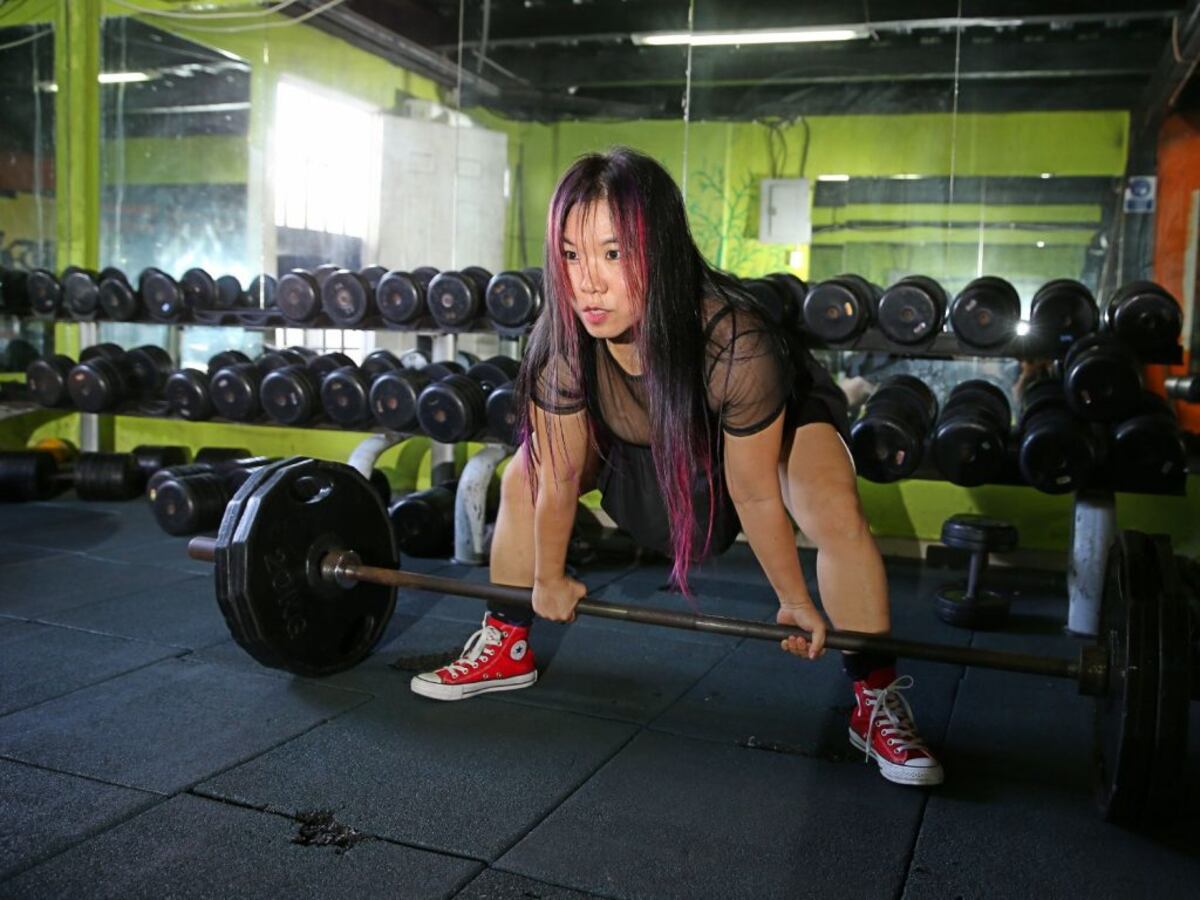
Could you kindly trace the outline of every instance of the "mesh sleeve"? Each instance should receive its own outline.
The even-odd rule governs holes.
[[[707,383],[710,407],[719,413],[723,431],[736,436],[746,436],[760,431],[769,425],[785,407],[792,392],[794,373],[786,343],[773,332],[769,323],[753,312],[726,307],[709,324]]]
[[[556,415],[570,415],[585,409],[586,405],[580,373],[573,371],[567,361],[560,357],[551,357],[541,368],[532,380],[531,399],[540,408],[546,412]]]

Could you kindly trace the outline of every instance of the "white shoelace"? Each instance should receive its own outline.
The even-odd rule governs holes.
[[[880,733],[890,745],[905,751],[917,749],[925,750],[925,744],[917,734],[910,705],[901,692],[913,686],[912,676],[904,675],[896,679],[884,688],[864,691],[865,698],[872,708],[868,726],[864,751],[869,761],[873,734],[877,717],[882,709],[883,719],[880,723]]]
[[[465,644],[462,656],[445,667],[448,672],[455,676],[464,674],[470,669],[478,668],[481,658],[486,661],[493,649],[501,645],[503,638],[502,633],[494,627],[486,624],[486,618],[483,626],[472,635]]]

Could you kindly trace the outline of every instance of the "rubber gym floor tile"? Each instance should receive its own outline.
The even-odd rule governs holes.
[[[204,575],[212,580],[213,564],[191,559],[187,554],[188,537],[169,537],[160,532],[147,542],[133,541],[94,551],[89,551],[89,555],[113,561],[146,565],[179,573]]]
[[[409,844],[492,860],[555,807],[633,735],[634,728],[626,724],[534,708],[476,700],[466,703],[442,703],[415,696],[406,690],[375,701],[197,787],[198,793],[286,812],[327,807],[349,826]]]
[[[136,499],[124,504],[87,504],[83,502],[46,504],[36,508],[35,521],[21,521],[10,516],[0,521],[0,537],[49,548],[95,554],[134,543],[146,543],[162,537],[163,533],[149,513],[144,500]]]
[[[186,657],[160,662],[0,719],[0,755],[133,787],[170,794],[297,735],[364,702],[365,694],[308,683],[294,683],[228,669]]]
[[[155,900],[165,897],[230,898],[417,896],[432,898],[451,896],[481,868],[478,863],[367,838],[343,849],[337,846],[308,846],[294,842],[300,827],[295,820],[182,794],[0,886],[0,894],[33,897],[145,898]]]
[[[486,868],[455,896],[455,900],[585,900],[603,896],[560,887],[510,873]]]
[[[48,614],[39,620],[102,633],[118,635],[185,648],[199,648],[219,643],[229,638],[229,631],[218,605],[212,579],[194,574],[165,586],[156,586],[70,610]]]
[[[14,622],[12,626],[0,630],[0,715],[35,705],[86,686],[147,665],[177,653],[170,648],[124,638],[35,623]],[[0,735],[7,729],[0,721]]]
[[[498,862],[496,867],[580,890],[616,897],[703,898],[889,897],[897,894],[925,798],[923,791],[888,784],[865,766],[841,766],[784,754],[748,752],[744,749],[648,732],[640,735]]]
[[[162,801],[156,795],[45,770],[6,760],[0,760],[0,818],[5,824],[0,846],[0,881],[85,839],[127,818],[143,808]],[[6,895],[7,887],[0,883],[0,895]]]
[[[740,541],[733,544],[725,553],[712,557],[695,567],[691,576],[701,580],[736,583],[766,583],[765,575],[748,542]],[[630,573],[630,577],[666,583],[671,573],[671,564],[664,559],[641,564]],[[812,561],[815,557],[814,551],[801,549],[802,565],[806,571],[812,567]]]
[[[0,614],[29,618],[34,618],[117,597],[147,588],[166,587],[191,576],[181,574],[175,577],[158,568],[140,565],[112,562],[76,554],[68,554],[29,561],[4,567],[0,585]]]
[[[62,554],[64,551],[10,541],[0,541],[0,566],[40,559]]]
[[[798,660],[770,642],[748,640],[731,653],[650,724],[653,729],[694,737],[836,761],[862,763],[862,753],[851,749],[847,737],[848,719],[853,703],[851,683],[842,670],[840,654],[831,652],[817,661]],[[905,662],[899,668],[900,674],[912,674],[916,685],[906,693],[923,736],[934,748],[940,744],[948,721],[960,668]]]

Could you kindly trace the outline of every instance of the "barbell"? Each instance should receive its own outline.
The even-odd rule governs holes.
[[[226,508],[217,536],[194,538],[187,549],[192,558],[213,562],[219,606],[235,641],[261,664],[309,677],[325,676],[353,667],[371,653],[382,637],[396,606],[396,588],[418,589],[532,607],[530,590],[403,571],[384,504],[369,482],[350,466],[296,456],[262,466],[247,479]],[[1106,819],[1131,826],[1166,816],[1179,804],[1189,704],[1194,693],[1192,631],[1195,627],[1169,538],[1125,531],[1112,550],[1106,572],[1099,641],[1081,648],[1076,658],[1049,657],[920,642],[849,631],[829,631],[825,644],[830,649],[865,652],[1066,679],[1076,682],[1081,693],[1095,698],[1095,768],[1098,803]],[[586,597],[577,606],[577,614],[778,642],[803,630],[790,626],[601,601]]]

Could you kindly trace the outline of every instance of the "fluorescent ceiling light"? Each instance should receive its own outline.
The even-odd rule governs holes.
[[[923,177],[922,175],[915,173],[901,173],[891,176],[892,179],[899,180],[917,180]]]
[[[1041,179],[1048,179],[1052,177],[1052,173],[1048,172],[1043,172],[1039,174]]]
[[[1040,249],[1045,248],[1046,244],[1046,242],[1042,240],[1038,240],[1037,242],[1036,240],[1036,247]]]
[[[106,72],[99,74],[98,79],[101,84],[112,84],[135,83],[150,81],[151,77],[148,73],[142,72]]]
[[[850,178],[849,174],[822,174],[817,176],[817,180],[820,182],[848,182]]]
[[[712,46],[828,42],[847,41],[869,37],[868,29],[860,25],[835,28],[816,28],[748,30],[721,32],[670,32],[636,33],[631,36],[636,45],[660,46],[688,45],[697,46]]]

